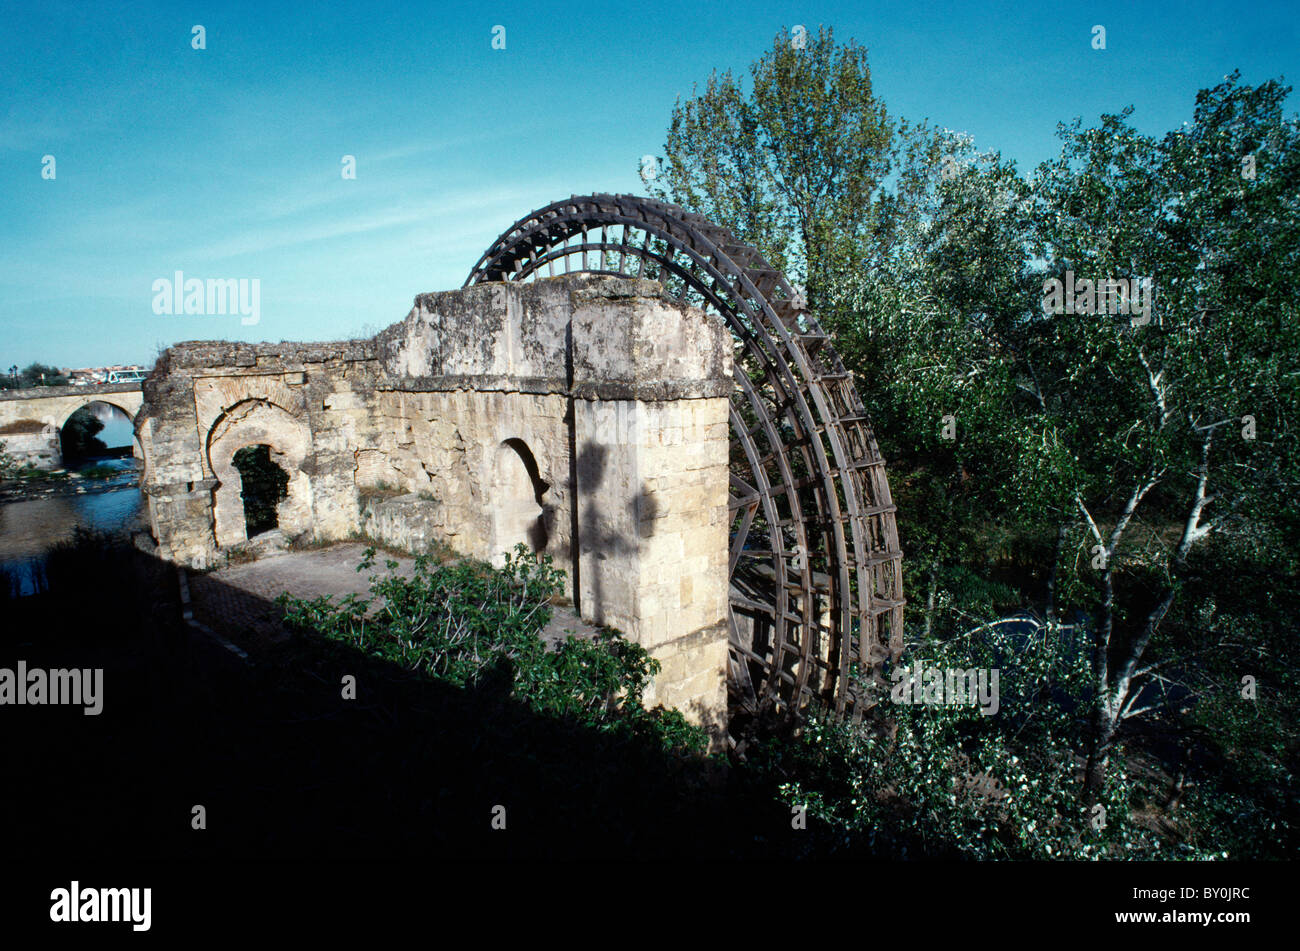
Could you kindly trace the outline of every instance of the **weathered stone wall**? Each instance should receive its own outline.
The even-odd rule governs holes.
[[[161,556],[195,567],[216,565],[220,551],[247,541],[239,476],[232,463],[233,455],[244,446],[265,444],[290,478],[289,495],[279,506],[280,527],[289,535],[322,540],[343,539],[359,530],[360,520],[355,476],[357,447],[373,442],[373,403],[378,367],[370,340],[331,344],[239,344],[199,342],[181,344],[166,351],[144,386],[145,402],[135,426],[144,461],[142,483]]]
[[[44,424],[32,419],[21,419],[0,426],[0,441],[4,446],[5,452],[19,466],[48,470],[59,469],[62,464],[62,448],[59,428],[52,424]]]
[[[578,459],[579,600],[586,618],[618,628],[648,649],[664,667],[647,700],[696,712],[703,721],[726,706],[728,547],[728,400],[715,398],[674,401],[579,401],[575,406]]]
[[[518,541],[551,554],[567,575],[567,592],[584,619],[617,627],[663,663],[650,698],[679,708],[720,735],[726,712],[728,397],[732,386],[731,337],[718,320],[665,298],[655,282],[577,275],[525,284],[489,284],[419,297],[407,318],[370,340],[330,344],[183,344],[168,350],[147,382],[136,434],[146,463],[142,481],[161,555],[199,568],[247,539],[234,453],[246,445],[266,444],[290,477],[289,496],[278,507],[284,533],[331,541],[359,532],[416,551],[439,539],[465,555],[498,562]]]
[[[552,554],[559,566],[571,573],[571,524],[568,399],[560,394],[457,389],[445,391],[381,391],[376,402],[377,454],[362,486],[396,486],[427,501],[422,516],[453,548],[467,555],[496,563],[519,541]]]

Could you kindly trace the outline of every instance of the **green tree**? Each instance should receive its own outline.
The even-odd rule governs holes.
[[[1297,549],[1295,490],[1300,464],[1296,436],[1300,352],[1293,281],[1300,258],[1296,212],[1287,192],[1299,157],[1295,119],[1281,112],[1287,90],[1274,83],[1242,88],[1234,77],[1198,95],[1194,123],[1159,140],[1140,135],[1127,124],[1128,110],[1093,129],[1062,127],[1063,153],[1026,183],[995,155],[963,158],[960,137],[920,134],[910,143],[895,195],[883,197],[872,268],[851,319],[837,322],[837,339],[880,423],[882,446],[894,442],[904,528],[921,565],[909,573],[910,590],[923,592],[927,633],[944,593],[965,619],[994,605],[998,585],[962,563],[982,553],[989,558],[999,531],[1026,545],[1047,566],[1039,578],[1048,618],[1087,614],[1094,690],[1086,792],[1097,796],[1118,726],[1141,712],[1143,679],[1193,655],[1193,645],[1163,627],[1171,610],[1183,618],[1226,601],[1221,576],[1196,555],[1216,535],[1225,541],[1213,554],[1219,565],[1269,564],[1282,573]],[[1140,314],[1044,313],[1045,278],[1064,278],[1067,270],[1081,280],[1152,278],[1157,298],[1149,320]],[[962,435],[943,450],[933,436],[939,406],[954,416]],[[1143,662],[1163,628],[1160,658]],[[1237,603],[1239,621],[1257,614]]]
[[[834,289],[856,264],[860,239],[871,231],[874,193],[888,169],[891,126],[882,103],[874,96],[866,50],[852,43],[836,45],[830,28],[822,28],[802,49],[794,47],[788,34],[778,34],[771,49],[752,67],[748,92],[731,72],[711,75],[703,92],[675,106],[666,143],[664,176],[653,183],[653,193],[728,225],[740,239],[759,248],[794,280],[805,284],[808,302],[825,306],[834,301]]]
[[[873,418],[903,515],[908,590],[922,591],[926,631],[945,613],[968,621],[973,607],[983,621],[1013,593],[963,566],[987,546],[985,529],[996,472],[977,478],[1001,457],[996,448],[964,437],[954,445],[940,438],[941,417],[952,412],[964,434],[980,418],[993,417],[1011,385],[1004,372],[999,378],[967,326],[974,308],[1006,324],[1008,311],[1024,312],[1027,289],[1023,248],[1028,244],[1026,188],[1008,164],[987,168],[968,137],[891,118],[873,91],[866,51],[852,42],[839,46],[828,28],[797,50],[784,33],[752,68],[748,91],[730,72],[710,77],[704,90],[675,106],[665,147],[666,163],[651,191],[726,225],[806,288],[806,298],[835,336]]]
[[[72,462],[89,457],[101,455],[107,452],[107,445],[97,436],[104,428],[104,424],[86,406],[73,413],[65,424],[61,433],[61,450],[65,461]]]
[[[1256,642],[1248,657],[1281,688],[1294,673],[1293,654],[1269,649],[1286,643],[1285,584],[1233,588],[1223,570],[1290,578],[1296,564],[1300,355],[1294,282],[1300,263],[1294,184],[1300,177],[1296,119],[1281,109],[1289,90],[1273,82],[1241,87],[1236,76],[1198,95],[1194,122],[1164,137],[1143,136],[1128,124],[1129,109],[1086,130],[1080,121],[1061,127],[1062,153],[1027,180],[995,152],[977,153],[969,136],[889,119],[882,105],[863,96],[866,60],[836,49],[827,32],[796,55],[782,37],[753,69],[770,102],[762,111],[728,74],[674,112],[658,193],[721,222],[810,284],[810,296],[856,379],[887,457],[905,545],[910,635],[945,635],[1014,605],[1039,604],[1050,621],[1085,621],[1090,683],[1085,797],[1100,796],[1119,724],[1149,707],[1143,689],[1163,669],[1200,662],[1214,648],[1219,672],[1239,671],[1215,638]],[[1156,293],[1151,314],[1044,313],[1045,281],[1068,272],[1087,280],[1150,278]],[[845,121],[821,117],[837,107],[816,83],[845,61],[856,62],[857,94],[843,95]],[[822,186],[804,193],[784,182],[791,156],[829,155]],[[866,113],[880,119],[869,155],[847,169],[836,161]],[[1290,707],[1283,700],[1262,723],[1282,724]],[[759,116],[796,117],[763,125]]]
[[[59,368],[34,362],[19,373],[19,387],[48,386],[60,386],[67,385],[67,379]]]
[[[876,227],[864,243],[862,270],[842,290],[844,309],[827,320],[841,355],[854,370],[859,393],[870,410],[889,468],[909,558],[905,560],[906,584],[912,595],[911,617],[927,636],[988,620],[1023,597],[989,571],[992,552],[1010,543],[1022,544],[1023,519],[1004,505],[1002,488],[1017,477],[1013,421],[1023,402],[1013,355],[1021,348],[1023,316],[1039,282],[1029,262],[1031,209],[1027,185],[996,152],[977,152],[969,136],[920,124],[898,130],[894,178],[877,201]]]
[[[1229,600],[1214,564],[1266,564],[1283,573],[1297,550],[1295,491],[1300,464],[1296,438],[1300,352],[1293,281],[1300,258],[1296,212],[1287,192],[1300,160],[1295,119],[1281,112],[1288,91],[1275,83],[1242,88],[1234,77],[1198,95],[1194,123],[1161,139],[1141,136],[1126,123],[1129,112],[1104,117],[1098,128],[1062,127],[1063,153],[1026,183],[996,155],[962,155],[969,142],[919,129],[905,150],[896,192],[882,198],[873,264],[850,319],[836,322],[837,338],[878,421],[895,473],[913,560],[909,588],[922,592],[927,634],[945,598],[967,622],[995,605],[999,586],[969,560],[992,558],[999,533],[1025,546],[1046,567],[1019,582],[1040,582],[1048,618],[1088,616],[1094,696],[1085,792],[1098,795],[1116,732],[1123,719],[1145,712],[1141,689],[1158,667],[1176,665],[1206,646],[1181,640],[1191,615]],[[1064,278],[1068,270],[1080,280],[1152,278],[1157,298],[1148,323],[1143,314],[1044,313],[1045,278]],[[943,450],[934,435],[939,406],[953,416],[962,434]],[[1216,535],[1224,540],[1208,564],[1196,554]],[[1171,610],[1184,619],[1174,632],[1163,627]],[[1236,603],[1238,622],[1257,617],[1253,609]],[[1164,629],[1158,660],[1147,651]]]
[[[455,560],[440,565],[424,554],[416,558],[409,576],[394,573],[398,563],[387,560],[388,575],[370,574],[370,599],[351,594],[337,603],[329,596],[308,600],[280,596],[292,626],[356,646],[372,655],[458,686],[495,680],[507,687],[507,692],[536,711],[616,734],[653,738],[664,751],[703,752],[708,740],[703,730],[688,723],[680,711],[644,707],[643,693],[661,667],[643,648],[606,629],[590,641],[571,636],[552,650],[541,635],[552,615],[551,599],[563,589],[563,572],[555,568],[550,555],[536,555],[520,543],[499,570],[483,563]],[[375,550],[370,548],[357,571],[369,571],[374,565]]]
[[[1198,93],[1194,122],[1157,140],[1140,134],[1126,122],[1131,111],[1105,116],[1097,128],[1062,127],[1062,156],[1040,168],[1035,183],[1039,244],[1049,274],[1151,279],[1156,295],[1150,321],[1090,314],[1040,315],[1023,363],[1033,362],[1040,409],[1022,435],[1037,448],[1023,455],[1035,509],[1058,515],[1073,543],[1061,568],[1068,579],[1070,599],[1094,617],[1093,669],[1098,692],[1087,786],[1095,791],[1117,726],[1134,708],[1145,653],[1178,600],[1199,596],[1190,586],[1209,580],[1189,567],[1194,552],[1215,534],[1247,547],[1295,545],[1295,490],[1300,478],[1300,330],[1295,278],[1300,271],[1300,216],[1294,203],[1294,183],[1300,173],[1300,124],[1281,109],[1289,90],[1274,82],[1242,87],[1234,74],[1218,87]]]

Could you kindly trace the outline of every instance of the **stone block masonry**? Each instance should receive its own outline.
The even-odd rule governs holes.
[[[262,444],[288,477],[287,494],[277,507],[282,532],[318,541],[342,540],[361,532],[416,553],[438,539],[464,555],[499,563],[518,542],[551,555],[566,572],[566,592],[585,621],[612,626],[647,648],[663,667],[647,700],[679,708],[722,743],[726,722],[729,397],[732,389],[732,338],[719,319],[664,297],[657,282],[577,274],[522,284],[499,283],[419,296],[407,318],[370,339],[316,344],[183,343],[167,351],[146,383],[136,430],[144,465],[142,482],[160,555],[193,568],[211,567],[248,540],[235,452]]]

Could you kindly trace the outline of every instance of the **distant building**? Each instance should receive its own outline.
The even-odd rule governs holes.
[[[138,382],[143,380],[148,370],[137,365],[113,365],[109,366],[85,368],[70,368],[63,371],[67,377],[70,385],[80,386],[122,382]]]

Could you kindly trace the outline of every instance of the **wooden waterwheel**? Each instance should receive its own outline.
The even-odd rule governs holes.
[[[900,547],[885,466],[860,398],[828,336],[783,274],[727,229],[672,204],[638,196],[596,194],[556,202],[519,219],[494,242],[472,271],[465,285],[580,273],[652,278],[661,282],[667,295],[721,315],[734,337],[736,387],[731,398],[730,674],[733,713],[798,712],[810,697],[819,697],[839,713],[860,714],[877,696],[864,686],[880,680],[882,663],[901,654],[903,606]]]

